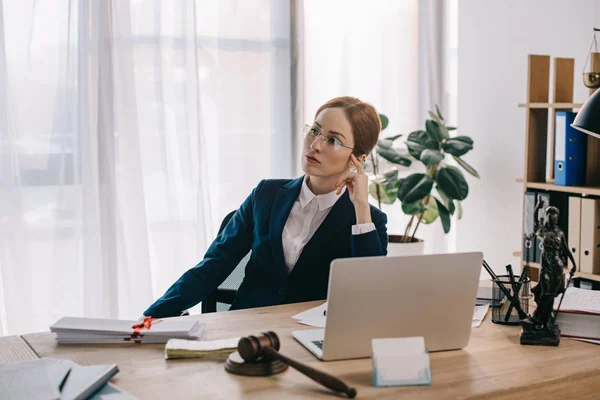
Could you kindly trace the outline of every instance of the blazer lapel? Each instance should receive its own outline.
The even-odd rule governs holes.
[[[301,177],[291,181],[279,189],[274,199],[270,219],[269,232],[270,240],[273,251],[274,258],[278,266],[284,271],[286,271],[282,242],[282,233],[294,203],[298,197],[301,189],[304,177]]]
[[[349,226],[355,224],[355,209],[349,197],[347,189],[344,194],[340,197],[316,232],[303,249],[296,265],[292,271],[293,273],[306,255],[312,254],[318,251],[320,247],[326,244],[331,240],[336,237],[336,234]]]

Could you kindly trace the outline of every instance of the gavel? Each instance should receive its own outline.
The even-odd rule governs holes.
[[[262,360],[276,359],[294,368],[315,381],[336,392],[344,393],[350,398],[354,398],[357,393],[355,389],[349,387],[339,379],[324,372],[318,370],[289,358],[279,353],[280,345],[279,339],[275,332],[269,331],[257,337],[253,336],[244,337],[239,340],[237,350],[244,361],[249,363],[258,362]]]

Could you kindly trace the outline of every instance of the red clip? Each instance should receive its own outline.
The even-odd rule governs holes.
[[[148,316],[144,318],[143,322],[133,325],[132,327],[134,330],[133,335],[139,335],[141,331],[142,328],[150,329],[154,320],[155,321],[158,319]]]

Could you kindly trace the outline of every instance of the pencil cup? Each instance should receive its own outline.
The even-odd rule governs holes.
[[[528,313],[530,292],[530,279],[526,278],[519,283],[518,277],[514,288],[508,275],[499,275],[498,278],[493,280],[492,295],[492,322],[500,324],[513,325],[518,325],[520,320],[519,314],[517,310],[505,295],[501,289],[499,284],[501,284],[509,291],[510,295],[518,300],[522,309]]]

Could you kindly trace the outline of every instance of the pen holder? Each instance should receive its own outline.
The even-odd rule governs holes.
[[[526,278],[521,282],[518,281],[518,276],[515,277],[517,280],[514,288],[508,275],[499,275],[498,278],[493,280],[492,295],[492,322],[500,324],[513,325],[519,325],[520,318],[517,310],[508,299],[500,288],[499,282],[509,291],[510,295],[518,300],[522,309],[527,313],[529,308],[530,286],[530,279]],[[515,291],[518,294],[515,296]]]

